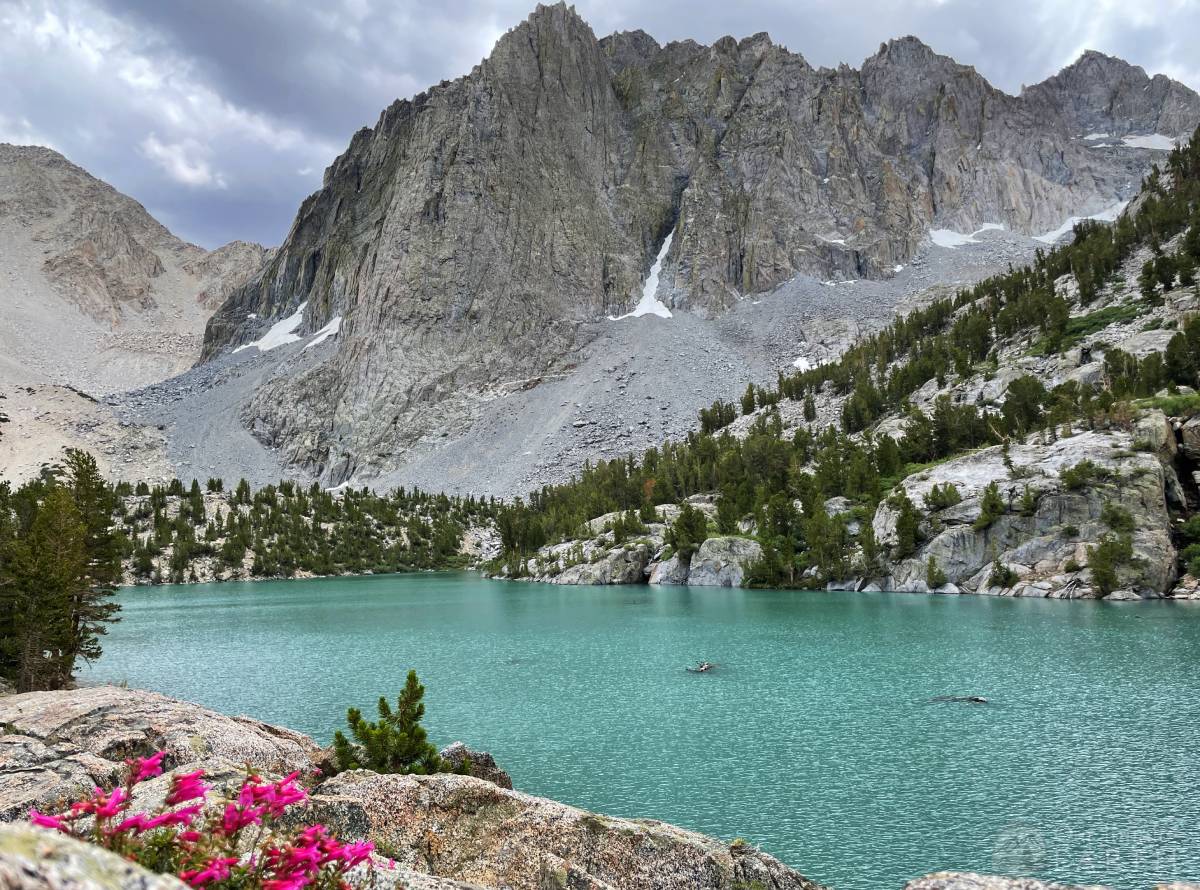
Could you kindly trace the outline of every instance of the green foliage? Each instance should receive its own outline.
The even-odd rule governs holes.
[[[354,742],[339,730],[334,737],[334,754],[340,770],[369,769],[379,773],[426,774],[448,771],[435,746],[428,742],[426,730],[419,724],[426,710],[423,701],[425,689],[419,682],[415,670],[409,670],[404,689],[398,697],[396,711],[391,710],[385,697],[380,697],[378,704],[379,722],[367,722],[357,708],[348,709],[347,720]]]
[[[1033,489],[1026,485],[1023,490],[1019,506],[1019,512],[1024,516],[1032,516],[1036,513],[1038,500],[1037,496]]]
[[[1017,584],[1019,580],[1018,574],[1006,565],[1000,562],[998,558],[995,558],[992,563],[988,578],[988,585],[995,587],[999,587],[1005,589],[1011,588]]]
[[[1103,595],[1107,595],[1118,587],[1118,569],[1132,560],[1132,541],[1127,535],[1114,536],[1106,534],[1101,537],[1099,545],[1088,548],[1088,562],[1093,582]]]
[[[927,562],[926,573],[926,584],[931,590],[935,590],[943,586],[948,583],[947,577],[934,556],[930,555]]]
[[[1085,315],[1066,319],[1060,332],[1055,336],[1044,338],[1035,345],[1032,353],[1040,355],[1062,352],[1073,347],[1086,337],[1114,324],[1131,322],[1146,312],[1146,307],[1135,303],[1118,303]]]
[[[953,482],[947,482],[941,485],[935,484],[924,498],[924,502],[927,510],[934,511],[945,509],[959,504],[962,499],[961,494]]]
[[[288,481],[254,490],[242,479],[228,499],[220,502],[210,516],[198,484],[173,499],[167,492],[183,486],[155,486],[120,519],[134,575],[142,579],[181,582],[195,579],[198,560],[214,558],[218,569],[233,576],[288,577],[301,572],[322,575],[391,572],[461,567],[464,560],[461,550],[464,528],[485,523],[497,514],[498,506],[494,501],[429,494],[413,488],[378,494],[365,488],[331,492],[314,485],[305,488]],[[508,524],[497,528],[514,548],[541,534],[540,519],[511,509],[507,514]],[[162,558],[168,547],[171,559]],[[222,483],[210,487],[225,490]],[[642,527],[635,519],[632,528]]]
[[[748,384],[745,392],[741,398],[741,409],[743,415],[748,415],[754,412],[755,408],[755,389],[753,384]]]
[[[1006,512],[1006,505],[999,491],[997,483],[993,481],[985,487],[980,504],[980,515],[973,524],[975,530],[980,531],[988,528]]]
[[[110,600],[120,573],[122,543],[110,528],[117,499],[113,488],[101,477],[94,457],[84,452],[68,448],[61,463],[14,491],[6,484],[0,484],[0,675],[20,691],[63,688],[71,684],[78,659],[91,660],[101,655],[100,638],[116,617],[118,606]]]
[[[1134,521],[1130,511],[1113,501],[1105,501],[1101,511],[1101,519],[1109,528],[1118,533],[1132,533],[1134,529]]]
[[[1159,397],[1152,397],[1138,400],[1137,406],[1143,408],[1156,408],[1171,416],[1187,416],[1200,413],[1200,393]]]
[[[902,559],[912,555],[915,551],[919,542],[919,527],[920,515],[905,491],[901,490],[898,494],[894,495],[889,502],[893,509],[897,510],[896,531],[897,541],[892,554],[897,559]]]
[[[666,543],[672,547],[681,560],[688,561],[708,536],[708,524],[706,515],[689,503],[685,503],[676,519],[668,526],[665,536]]]
[[[1108,471],[1089,460],[1084,460],[1071,467],[1065,467],[1060,470],[1060,478],[1065,488],[1073,491],[1081,489],[1094,480],[1102,480],[1108,477]]]

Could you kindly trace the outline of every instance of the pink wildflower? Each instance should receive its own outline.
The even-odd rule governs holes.
[[[145,813],[139,813],[124,820],[113,828],[114,833],[119,833],[130,831],[137,833],[143,832],[149,829],[150,818]]]
[[[171,806],[191,800],[204,798],[209,788],[202,780],[205,771],[201,769],[193,772],[174,776],[172,780],[172,787],[166,799],[166,803]]]
[[[162,774],[162,760],[166,753],[161,751],[147,758],[138,758],[126,761],[131,771],[132,782],[135,784]]]
[[[97,819],[106,819],[114,817],[128,807],[128,796],[122,787],[115,788],[109,795],[105,795],[101,788],[97,787],[93,789],[93,795],[91,799],[78,801],[71,806],[72,815],[94,814]]]
[[[196,843],[200,841],[202,837],[200,832],[193,830],[186,830],[178,833],[177,837],[181,842],[188,843]]]
[[[192,886],[197,887],[227,878],[230,872],[230,867],[238,862],[237,857],[218,857],[209,861],[203,869],[181,872],[180,877]]]
[[[54,816],[43,814],[35,809],[31,809],[29,816],[32,824],[42,827],[49,828],[65,833],[69,833],[69,827],[61,818]]]
[[[343,871],[352,868],[369,859],[371,854],[374,850],[374,844],[368,841],[362,841],[345,845],[341,848],[340,857],[343,863]]]
[[[231,803],[225,807],[222,822],[222,830],[226,835],[231,835],[250,825],[261,824],[263,811],[261,807],[240,807]]]

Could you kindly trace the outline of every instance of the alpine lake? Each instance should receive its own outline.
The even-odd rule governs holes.
[[[743,838],[836,890],[898,888],[917,875],[947,869],[1034,876],[1133,889],[1164,879],[1200,878],[1200,603],[1098,603],[935,595],[648,587],[567,587],[489,580],[467,572],[136,588],[121,591],[122,619],[103,640],[104,655],[84,670],[83,682],[121,682],[303,731],[327,744],[352,705],[372,716],[379,695],[393,699],[413,667],[426,687],[426,728],[439,746],[458,739],[493,754],[519,790],[608,814],[659,819],[729,840]],[[704,659],[718,666],[703,675],[684,670]],[[986,703],[937,699],[979,695]]]

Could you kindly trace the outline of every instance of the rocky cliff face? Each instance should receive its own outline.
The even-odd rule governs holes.
[[[260,246],[237,242],[211,252],[176,238],[134,201],[48,148],[0,144],[0,255],[5,259],[0,274],[0,382],[66,382],[92,393],[102,393],[158,381],[189,366],[199,352],[199,334],[214,307],[261,266],[266,252]]]
[[[1130,518],[1132,555],[1119,572],[1119,587],[1107,596],[1113,599],[1157,598],[1170,591],[1175,580],[1176,551],[1172,543],[1167,491],[1181,486],[1172,467],[1150,450],[1134,450],[1134,436],[1123,431],[1083,433],[1051,442],[1037,441],[1004,449],[995,447],[949,461],[905,479],[900,486],[922,513],[920,546],[911,556],[886,562],[882,589],[928,591],[928,560],[933,559],[946,577],[946,591],[1060,598],[1103,598],[1088,571],[1090,553],[1105,536],[1117,532],[1105,518],[1115,507]],[[880,504],[873,521],[876,540],[889,549],[896,541],[898,508],[887,500]],[[994,482],[1005,505],[1005,513],[984,528],[979,520],[985,487]],[[941,508],[927,506],[926,498],[934,486],[953,485],[962,497],[961,503]],[[1097,469],[1069,485],[1063,475],[1085,463]],[[1012,574],[1000,583],[994,576],[996,563]],[[1167,421],[1159,411],[1160,427]]]
[[[1054,229],[1071,215],[1094,212],[1126,198],[1155,153],[1129,144],[1098,150],[1079,133],[1083,120],[1117,134],[1153,126],[1175,139],[1200,120],[1200,97],[1179,85],[1124,65],[1119,102],[1110,101],[1093,55],[1018,98],[999,93],[974,71],[909,38],[890,42],[858,69],[818,69],[763,34],[704,46],[688,41],[661,46],[641,31],[598,39],[571,8],[542,7],[498,42],[491,56],[466,76],[387,108],[374,129],[363,129],[327,171],[323,188],[305,201],[284,244],[256,279],[234,292],[207,325],[204,358],[258,337],[268,323],[302,310],[301,331],[314,332],[338,320],[337,344],[324,360],[289,367],[260,390],[243,411],[243,421],[291,464],[334,484],[394,467],[408,447],[434,428],[461,428],[489,395],[563,368],[590,335],[581,325],[629,308],[666,237],[672,235],[656,294],[667,305],[712,315],[803,272],[852,278],[889,276],[936,226],[968,231],[989,222],[1031,235]]]

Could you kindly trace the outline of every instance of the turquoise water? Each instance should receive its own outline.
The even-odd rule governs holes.
[[[938,869],[994,870],[1135,888],[1161,878],[1200,878],[1200,608],[1171,603],[1113,604],[913,595],[634,588],[571,588],[486,581],[468,573],[169,587],[126,591],[123,616],[86,679],[120,681],[300,729],[328,742],[350,704],[372,709],[375,698],[398,691],[410,666],[427,686],[427,727],[438,744],[458,739],[493,752],[520,789],[607,813],[662,819],[724,838],[744,837],[815,879],[844,890],[900,887],[907,878]],[[987,696],[987,705],[930,702],[937,695]],[[705,658],[720,663],[710,675],[689,675],[682,668]]]

